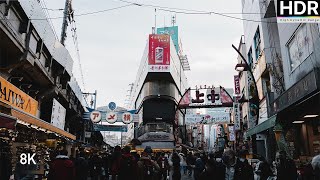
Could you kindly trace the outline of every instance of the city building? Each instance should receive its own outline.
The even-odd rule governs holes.
[[[6,153],[12,155],[9,159],[13,160],[5,165],[12,166],[14,172],[18,158],[21,153],[30,152],[37,152],[35,159],[40,167],[44,166],[43,161],[44,155],[50,151],[54,151],[63,148],[69,150],[69,155],[74,157],[77,148],[83,145],[85,138],[85,132],[90,130],[90,122],[83,121],[82,115],[86,110],[86,104],[84,101],[81,90],[77,83],[72,76],[72,71],[73,61],[68,51],[58,40],[40,4],[37,0],[31,0],[27,1],[0,1],[0,87],[1,91],[0,100],[0,105],[1,153]],[[102,144],[98,134],[92,136],[93,145]],[[44,168],[40,168],[42,172],[37,172],[44,175]],[[4,177],[1,173],[0,177]]]
[[[243,125],[242,127],[246,140],[252,141],[251,152],[259,154],[270,160],[274,158],[275,150],[275,144],[273,128],[275,124],[276,116],[269,113],[270,106],[269,105],[272,100],[282,94],[284,90],[283,71],[282,64],[280,43],[277,23],[276,22],[274,1],[260,1],[242,0],[242,6],[243,18],[248,20],[243,21],[244,34],[241,38],[238,49],[245,58],[254,77],[250,75],[249,71],[239,73],[240,77],[240,81],[241,93],[248,99],[252,98],[254,88],[252,82],[254,78],[259,98],[259,107],[258,118],[256,112],[254,112],[250,102],[246,102],[242,103],[242,117]],[[244,60],[239,56],[237,61],[240,63]]]
[[[165,149],[172,150],[176,144],[182,143],[182,139],[185,139],[186,132],[183,120],[183,112],[179,110],[177,112],[177,106],[186,89],[188,89],[187,79],[185,76],[184,71],[186,66],[183,63],[182,56],[178,54],[173,41],[172,35],[164,34],[150,34],[147,43],[145,50],[143,54],[131,97],[131,109],[136,109],[139,116],[139,122],[135,122],[135,138],[140,140],[142,144],[136,147],[142,149],[149,145],[154,149]]]

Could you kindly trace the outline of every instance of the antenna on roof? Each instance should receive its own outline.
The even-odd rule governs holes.
[[[172,21],[171,22],[173,27],[175,25],[176,21],[176,15],[175,15],[173,16],[172,17]]]
[[[156,14],[157,12],[155,7],[155,24],[153,28],[152,29],[152,34],[156,34],[156,26],[157,24],[156,23],[157,19]]]

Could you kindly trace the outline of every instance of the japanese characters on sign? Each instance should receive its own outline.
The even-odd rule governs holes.
[[[241,91],[240,90],[240,80],[238,75],[235,75],[234,78],[234,82],[235,94],[236,96],[240,96]]]
[[[55,99],[53,99],[52,113],[51,118],[51,124],[63,130],[64,130],[65,123],[66,109]]]
[[[235,141],[236,140],[235,136],[235,132],[234,125],[230,125],[228,126],[229,132],[229,141]]]
[[[117,120],[117,114],[114,112],[110,112],[106,114],[106,121],[111,124],[115,123]]]
[[[235,103],[233,104],[234,118],[234,126],[235,130],[239,130],[241,129],[240,124],[240,117],[241,119],[240,114],[240,105],[239,103]]]
[[[102,116],[101,112],[97,111],[92,111],[90,114],[90,118],[93,123],[97,123],[101,121],[102,117]]]
[[[133,120],[133,115],[131,113],[127,112],[125,113],[123,113],[122,116],[122,122],[125,124],[130,124]]]
[[[5,78],[0,77],[0,101],[10,105],[11,106],[23,111],[23,112],[36,116],[38,107],[38,102],[25,93],[15,86],[9,82],[4,79]]]
[[[150,34],[149,37],[149,49],[148,58],[149,72],[170,72],[170,35],[164,34],[158,35],[160,34]]]

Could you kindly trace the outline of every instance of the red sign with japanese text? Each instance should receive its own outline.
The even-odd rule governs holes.
[[[154,72],[169,72],[170,68],[169,69],[170,63],[170,36],[165,34],[150,34],[149,37],[149,50],[148,57],[149,71]]]
[[[236,95],[240,95],[240,80],[238,75],[235,75],[234,78],[234,83],[235,93]]]

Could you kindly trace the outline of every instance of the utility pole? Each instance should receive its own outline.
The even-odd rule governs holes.
[[[66,34],[68,23],[68,17],[70,16],[71,2],[73,0],[66,0],[64,10],[63,22],[62,27],[61,36],[60,43],[65,46]]]

